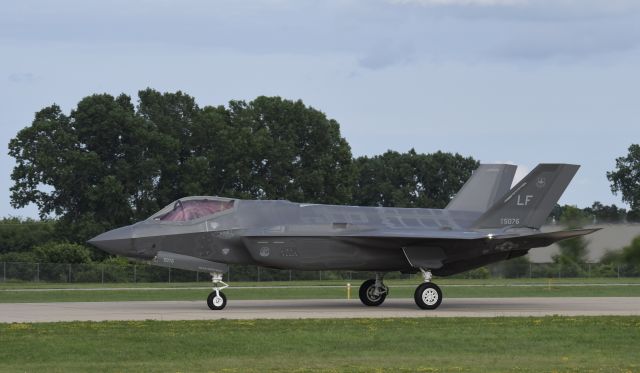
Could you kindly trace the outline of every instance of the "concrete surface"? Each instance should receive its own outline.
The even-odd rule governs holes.
[[[118,302],[71,302],[49,303],[10,303],[0,304],[0,322],[31,322],[133,320],[198,320],[221,319],[287,319],[310,318],[380,318],[403,317],[484,317],[564,315],[568,316],[589,315],[640,315],[640,297],[612,297],[576,298],[459,298],[445,299],[439,309],[434,311],[424,311],[417,308],[412,299],[388,299],[381,307],[365,307],[357,300],[231,300],[223,311],[210,311],[204,301],[140,301]]]

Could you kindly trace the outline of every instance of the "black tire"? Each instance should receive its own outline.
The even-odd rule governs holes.
[[[214,304],[214,299],[216,296],[216,291],[212,291],[207,298],[207,303],[208,307],[212,310],[220,310],[224,309],[227,303],[227,301],[226,297],[222,291],[219,291],[219,294],[222,299],[222,303]]]
[[[414,297],[415,302],[419,308],[428,310],[432,310],[437,308],[441,303],[443,298],[441,289],[434,283],[429,282],[421,284],[417,287],[415,292]]]
[[[375,279],[369,279],[364,282],[360,287],[359,292],[359,297],[362,303],[367,306],[378,306],[382,304],[386,298],[388,294],[388,288],[384,285],[385,292],[376,296],[373,293],[375,286]]]

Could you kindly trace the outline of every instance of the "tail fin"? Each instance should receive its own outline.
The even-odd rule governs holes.
[[[504,164],[481,164],[447,206],[446,209],[453,210],[480,212],[485,212],[501,197],[506,194],[511,186],[517,166]]]
[[[540,164],[497,202],[475,222],[473,227],[478,229],[487,228],[520,227],[538,228],[543,224],[578,169],[579,165],[561,164]]]

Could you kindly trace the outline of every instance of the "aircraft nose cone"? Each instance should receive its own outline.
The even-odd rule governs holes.
[[[112,254],[125,254],[129,252],[133,249],[133,228],[130,226],[126,226],[109,231],[101,234],[88,240],[87,243]]]

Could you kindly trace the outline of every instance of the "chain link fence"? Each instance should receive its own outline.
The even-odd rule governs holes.
[[[0,281],[7,282],[85,283],[129,283],[170,282],[210,282],[210,275],[206,273],[159,267],[146,264],[114,265],[97,263],[87,264],[34,263],[18,262],[0,262]],[[450,277],[473,279],[508,278],[586,278],[607,277],[611,278],[640,277],[640,266],[616,264],[586,263],[566,265],[555,263],[528,263],[508,264],[504,262],[461,273]],[[374,277],[374,272],[328,271],[306,271],[269,269],[252,266],[231,265],[229,273],[225,274],[225,281],[234,282],[304,281],[343,280],[363,280]],[[386,274],[385,279],[406,279],[417,278],[421,274],[402,274],[397,271]]]

